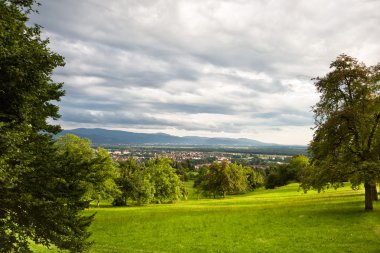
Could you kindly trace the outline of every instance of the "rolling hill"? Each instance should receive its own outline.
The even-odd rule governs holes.
[[[236,146],[251,146],[260,147],[277,146],[277,144],[266,143],[254,140],[243,138],[236,139],[232,138],[214,138],[191,136],[180,137],[161,133],[138,133],[116,130],[110,130],[98,128],[76,128],[78,129],[64,130],[58,135],[63,135],[71,133],[81,137],[90,139],[94,145],[196,145],[215,146],[219,145]]]

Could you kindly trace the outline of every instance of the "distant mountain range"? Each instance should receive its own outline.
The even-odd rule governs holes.
[[[81,137],[90,139],[94,145],[193,145],[216,146],[220,145],[233,146],[244,146],[261,147],[280,146],[275,144],[260,142],[260,141],[243,138],[236,139],[232,138],[214,138],[190,136],[181,137],[160,133],[148,134],[150,133],[138,133],[116,130],[109,130],[98,128],[91,129],[87,128],[77,128],[79,129],[64,130],[58,135],[64,135],[71,133]]]

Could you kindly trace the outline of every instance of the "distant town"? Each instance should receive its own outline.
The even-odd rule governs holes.
[[[241,152],[230,150],[225,150],[205,149],[201,150],[191,149],[183,149],[171,147],[172,148],[142,147],[115,147],[107,149],[110,155],[115,161],[122,161],[132,157],[139,161],[144,161],[155,157],[166,156],[171,158],[175,161],[181,162],[182,161],[190,161],[195,167],[199,167],[203,165],[207,165],[215,161],[227,160],[231,162],[236,162],[240,164],[249,165],[257,167],[266,167],[275,164],[280,164],[285,163],[294,155],[288,154],[269,154],[250,152]]]
[[[99,128],[76,128],[78,129],[64,130],[59,135],[71,134],[90,139],[94,148],[100,146],[106,148],[111,156],[116,161],[122,161],[132,157],[138,161],[146,161],[155,157],[166,156],[171,158],[176,162],[184,162],[192,167],[198,168],[204,165],[208,165],[213,162],[226,160],[244,165],[255,167],[266,167],[283,163],[287,163],[291,157],[302,154],[307,156],[307,146],[291,145],[281,145],[273,143],[267,143],[249,139],[217,138],[198,137],[194,136],[181,137],[159,133],[137,133],[118,130],[111,130]]]

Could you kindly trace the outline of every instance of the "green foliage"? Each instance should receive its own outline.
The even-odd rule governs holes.
[[[67,249],[73,252],[82,252],[90,245],[86,240],[90,234],[86,230],[93,218],[92,216],[84,217],[79,212],[88,206],[88,202],[82,200],[82,196],[86,192],[79,179],[73,175],[65,165],[61,156],[53,145],[48,136],[33,132],[26,125],[23,132],[17,132],[14,128],[8,131],[2,128],[1,144],[9,144],[7,148],[2,150],[0,161],[1,170],[0,187],[0,223],[1,227],[0,238],[0,246],[1,252],[29,252],[29,244],[31,240],[37,243],[47,246],[53,244],[62,249]],[[84,169],[79,168],[80,174]]]
[[[289,168],[293,174],[297,181],[299,181],[300,177],[300,173],[306,168],[308,167],[310,163],[309,158],[303,155],[296,155],[289,160]]]
[[[195,178],[194,174],[195,172],[195,167],[192,161],[188,159],[187,160],[181,161],[174,161],[172,165],[172,166],[175,170],[178,176],[180,177],[181,181],[185,182],[189,180],[194,180]]]
[[[301,186],[306,190],[313,188],[320,190],[330,186],[339,187],[342,181],[350,180],[354,188],[364,182],[368,189],[375,187],[375,183],[380,177],[380,132],[379,128],[380,116],[380,64],[369,67],[353,58],[346,55],[341,55],[329,66],[332,70],[323,77],[314,79],[317,90],[321,93],[320,100],[314,107],[315,121],[315,133],[310,146],[310,151],[312,155],[312,166],[304,173]],[[372,190],[367,190],[366,195],[366,210],[372,210]]]
[[[147,204],[155,201],[159,203],[174,201],[187,196],[187,192],[175,171],[175,169],[171,167],[172,160],[166,157],[155,158],[150,160],[145,164],[139,163],[131,157],[128,160],[120,162],[120,176],[116,179],[116,183],[121,191],[121,195],[113,202],[113,205],[121,206],[126,205],[128,199],[135,201],[138,205]]]
[[[275,187],[282,186],[286,185],[289,181],[290,177],[290,175],[287,164],[281,164],[279,165],[273,165],[268,168],[265,170],[266,174],[265,187],[267,189],[274,189]]]
[[[148,162],[147,169],[151,177],[150,180],[153,185],[155,189],[154,196],[155,200],[161,203],[162,202],[177,200],[181,198],[181,182],[175,171],[171,166],[172,160],[166,157],[157,157],[159,158],[152,159]]]
[[[246,192],[249,188],[249,184],[256,184],[248,181],[247,169],[240,165],[234,163],[230,163],[227,161],[220,162],[222,163],[214,162],[210,166],[202,168],[199,173],[198,178],[195,182],[194,186],[199,188],[202,194],[206,196],[214,196],[212,197],[221,196],[226,197],[227,194],[233,194],[237,193]],[[254,177],[251,177],[252,180]]]
[[[98,205],[100,200],[115,197],[119,192],[114,180],[117,176],[118,172],[116,168],[117,164],[112,159],[104,148],[99,148],[96,150],[92,149],[90,139],[80,139],[82,138],[71,134],[59,137],[56,141],[55,144],[63,168],[66,175],[70,175],[70,182],[79,185],[79,187],[83,187],[84,191],[82,199],[85,201],[96,201]],[[71,188],[70,184],[67,188]]]
[[[279,186],[283,186],[293,181],[299,182],[302,174],[304,174],[304,170],[306,170],[309,165],[309,160],[306,156],[302,155],[298,155],[291,158],[287,164],[281,164],[274,166],[272,166],[265,170],[266,175],[265,186],[266,189],[273,189]]]
[[[128,160],[119,163],[120,176],[115,180],[122,194],[113,202],[114,205],[121,206],[126,205],[128,199],[132,199],[134,201],[139,205],[150,203],[154,198],[155,189],[153,184],[150,182],[151,177],[147,170],[133,158],[129,156]]]
[[[50,102],[52,100],[59,100],[64,93],[61,83],[53,83],[50,77],[53,71],[56,67],[64,65],[63,57],[50,51],[48,47],[49,41],[40,39],[40,26],[27,27],[26,23],[28,19],[27,15],[31,10],[31,6],[35,1],[30,0],[28,1],[0,1],[0,96],[0,122],[6,123],[9,129],[14,129],[18,124],[25,123],[24,127],[29,127],[36,131],[43,131],[47,133],[57,133],[59,126],[52,126],[45,120],[50,117],[55,119],[59,117],[58,111],[58,107]]]
[[[224,195],[225,197],[227,193],[242,193],[247,191],[249,187],[248,184],[247,176],[245,168],[241,165],[239,165],[235,163],[230,163],[228,167],[229,167],[229,171],[224,171],[230,174],[226,174],[226,178],[230,179],[229,185],[228,187],[224,189],[225,194]],[[223,166],[223,161],[222,164]]]
[[[0,229],[0,252],[30,252],[29,245],[31,241],[46,246],[53,244],[62,249],[66,249],[72,252],[81,252],[87,249],[90,244],[86,240],[90,234],[86,230],[93,218],[92,215],[84,217],[79,213],[88,206],[88,202],[81,199],[86,190],[82,185],[83,177],[73,177],[72,167],[65,167],[69,162],[62,160],[63,154],[57,152],[51,137],[59,131],[60,127],[49,123],[48,119],[55,119],[59,118],[58,107],[50,101],[59,101],[64,92],[61,83],[54,83],[51,79],[52,72],[57,67],[64,65],[63,57],[50,51],[48,47],[49,41],[41,39],[39,26],[28,27],[26,23],[35,1],[31,0],[18,1],[14,0],[2,0],[0,4]],[[80,167],[76,173],[82,176],[87,169]]]

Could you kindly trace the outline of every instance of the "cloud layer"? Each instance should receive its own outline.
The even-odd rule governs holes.
[[[306,144],[311,140],[313,119],[310,107],[319,100],[310,78],[327,74],[329,63],[342,53],[349,54],[370,65],[377,63],[380,52],[379,14],[380,1],[362,0],[339,0],[335,1],[319,0],[304,1],[288,0],[268,1],[228,0],[163,0],[159,1],[147,0],[110,1],[92,0],[42,0],[39,14],[32,17],[31,22],[41,24],[44,28],[44,35],[51,39],[51,48],[66,57],[66,67],[56,70],[54,80],[65,82],[66,95],[60,104],[62,117],[59,123],[65,128],[85,126],[123,129],[141,132],[163,132],[180,135],[222,136],[255,138],[262,141],[292,144]]]

